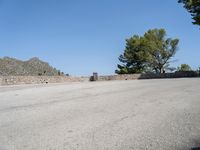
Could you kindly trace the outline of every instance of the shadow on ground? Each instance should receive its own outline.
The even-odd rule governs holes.
[[[191,150],[200,150],[200,147],[194,147],[196,148],[191,148]]]

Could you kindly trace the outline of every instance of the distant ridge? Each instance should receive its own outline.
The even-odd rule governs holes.
[[[23,61],[13,58],[7,57],[3,57],[5,58],[0,58],[0,76],[9,76],[7,75],[14,76],[18,75],[25,76],[52,76],[65,75],[59,71],[55,68],[54,68],[48,64],[49,63],[43,61],[36,57],[32,58],[27,61]]]

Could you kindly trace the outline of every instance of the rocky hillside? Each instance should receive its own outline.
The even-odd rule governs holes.
[[[0,58],[0,76],[4,76],[11,75],[15,76],[16,75],[22,75],[39,76],[52,76],[63,75],[60,71],[56,69],[51,66],[46,62],[42,61],[38,58],[34,57],[27,61],[23,61],[12,58],[6,57],[2,58]]]

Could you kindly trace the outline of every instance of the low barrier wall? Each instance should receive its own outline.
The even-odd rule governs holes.
[[[82,77],[82,78],[66,76],[0,76],[0,85],[10,85],[29,84],[41,84],[56,83],[73,82],[88,81],[89,79],[89,77]],[[116,75],[100,76],[98,77],[98,81],[119,80],[125,80],[144,79],[150,79],[169,78],[174,78],[193,77],[199,77],[199,73],[191,71],[186,71],[188,72],[177,72],[173,73],[155,74],[132,74]]]
[[[115,80],[130,80],[139,79],[141,75],[142,74],[125,74],[123,75],[115,75],[101,76],[98,77],[98,81],[102,81]]]
[[[81,79],[80,78],[64,76],[0,76],[0,85],[11,85],[28,84],[40,84],[57,83],[70,82],[74,82],[81,81]]]
[[[151,79],[168,78],[182,78],[186,77],[184,78],[193,77],[199,77],[199,74],[197,72],[189,71],[184,71],[182,72],[169,73],[157,74],[152,74],[154,73],[148,74],[129,74],[117,75],[101,76],[98,77],[98,81],[117,80],[126,80],[143,79]]]

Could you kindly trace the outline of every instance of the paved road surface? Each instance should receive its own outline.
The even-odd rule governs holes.
[[[165,79],[163,80],[145,80],[123,81],[93,82],[57,84],[45,85],[36,85],[16,86],[0,87],[0,150],[191,150],[200,146],[200,79]]]

